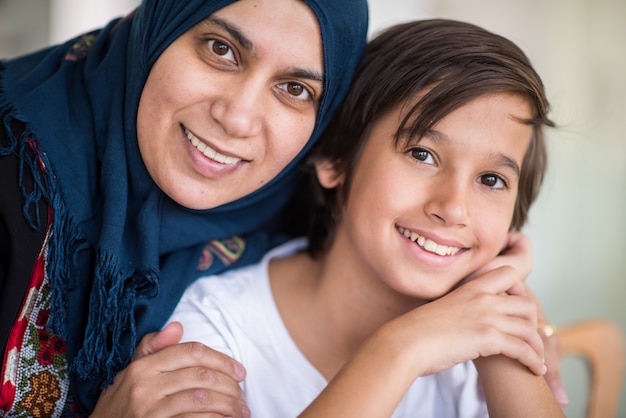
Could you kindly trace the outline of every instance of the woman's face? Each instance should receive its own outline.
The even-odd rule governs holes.
[[[241,0],[219,10],[184,34],[167,48],[152,67],[140,99],[137,120],[139,148],[147,169],[158,186],[177,203],[192,209],[207,209],[216,207],[247,195],[269,182],[301,151],[311,135],[323,90],[323,56],[320,30],[315,15],[303,2],[292,0]]]

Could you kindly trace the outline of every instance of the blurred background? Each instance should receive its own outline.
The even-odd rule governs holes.
[[[392,24],[409,20],[436,17],[452,18],[472,22],[511,39],[525,51],[544,80],[553,110],[551,115],[560,127],[548,132],[550,167],[540,198],[532,210],[526,230],[533,242],[534,270],[528,281],[542,302],[546,314],[557,326],[594,318],[610,318],[626,332],[626,0],[418,0],[369,0],[371,34]],[[7,58],[65,40],[84,31],[101,26],[111,18],[126,14],[138,4],[138,0],[0,0],[0,58]],[[586,388],[584,363],[574,358],[564,360],[562,374],[571,402],[565,411],[569,418],[582,418],[584,414]],[[618,417],[626,418],[626,387],[623,386]]]

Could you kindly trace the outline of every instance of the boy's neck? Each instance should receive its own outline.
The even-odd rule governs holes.
[[[386,322],[416,307],[419,303],[390,291],[381,291],[380,287],[359,276],[357,270],[331,250],[321,260],[313,260],[307,253],[301,253],[279,260],[272,260],[269,269],[271,286],[275,301],[283,321],[293,340],[314,367],[330,380],[335,374],[373,332]]]

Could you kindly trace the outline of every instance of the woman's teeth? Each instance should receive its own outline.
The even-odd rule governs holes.
[[[195,147],[201,152],[208,158],[223,164],[230,165],[235,164],[241,161],[241,158],[232,157],[221,154],[215,150],[208,146],[203,142],[198,139],[195,135],[185,128],[185,133],[187,137],[191,142],[194,147]]]
[[[447,256],[456,254],[460,249],[460,248],[441,245],[414,232],[408,230],[402,227],[397,227],[399,232],[425,250],[429,252],[434,253],[441,256]]]

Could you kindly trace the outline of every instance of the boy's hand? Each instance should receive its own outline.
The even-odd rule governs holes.
[[[532,250],[530,240],[528,236],[520,232],[514,232],[512,231],[507,234],[507,239],[503,248],[498,256],[478,270],[468,276],[463,282],[466,282],[487,272],[502,266],[512,266],[524,280],[529,276],[532,270]]]
[[[401,352],[396,354],[407,360],[407,369],[417,372],[416,377],[439,372],[460,363],[478,358],[501,354],[518,361],[539,375],[544,374],[544,346],[536,329],[537,319],[537,307],[533,300],[527,296],[524,283],[517,271],[509,266],[502,266],[484,273],[440,298],[425,304],[383,325],[372,340],[373,344],[391,342],[392,346],[379,350],[393,352],[401,346]]]

